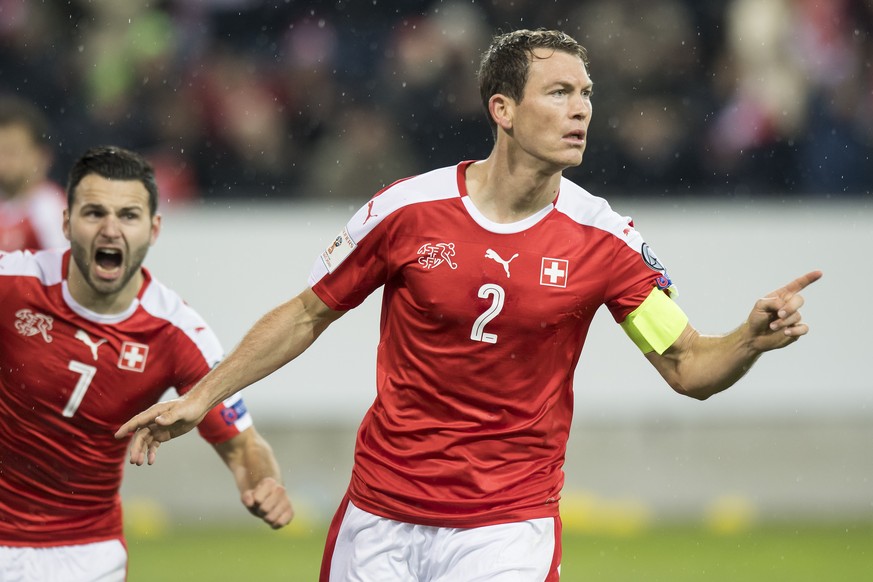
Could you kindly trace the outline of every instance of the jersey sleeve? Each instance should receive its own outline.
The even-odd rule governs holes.
[[[650,247],[635,230],[625,242],[617,240],[606,304],[615,320],[640,349],[644,353],[655,351],[660,354],[672,345],[684,329],[688,321],[686,316],[675,302],[677,291],[665,268]],[[633,222],[628,224],[633,229]]]
[[[198,426],[199,433],[208,443],[215,444],[227,441],[253,425],[253,420],[241,396],[237,394],[222,402],[210,411]]]
[[[688,324],[688,318],[678,305],[662,291],[654,287],[644,302],[636,309],[629,314],[621,324],[624,331],[643,353],[656,352],[661,355],[673,344]]]
[[[0,302],[10,295],[15,291],[14,287],[18,284],[18,277],[28,277],[41,282],[46,285],[58,284],[62,280],[61,261],[60,256],[63,251],[45,251],[35,253],[29,250],[23,250],[9,252],[0,250]]]
[[[223,350],[217,337],[211,328],[195,310],[183,302],[179,296],[162,285],[156,282],[148,287],[142,306],[152,313],[170,322],[172,326],[171,336],[173,340],[170,351],[173,357],[173,381],[177,392],[182,395],[191,390],[223,357]],[[252,419],[243,400],[239,395],[235,395],[216,406],[207,414],[198,426],[199,433],[208,442],[215,444],[229,440],[253,424]]]
[[[340,233],[327,247],[316,260],[310,273],[309,282],[312,289],[332,310],[344,311],[356,307],[374,291],[385,283],[390,276],[389,269],[389,255],[391,232],[390,226],[396,222],[390,217],[386,220],[368,218],[368,205],[364,207],[354,215]]]
[[[229,440],[253,424],[252,418],[241,396],[237,394],[227,399],[212,409],[204,418],[198,426],[198,432],[208,443],[217,444]],[[221,351],[220,344],[211,329],[207,327],[204,322],[203,327],[196,327],[198,349],[202,356],[186,358],[182,370],[182,375],[176,390],[181,394],[185,394],[219,362]]]

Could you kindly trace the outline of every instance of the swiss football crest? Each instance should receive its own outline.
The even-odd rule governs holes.
[[[53,328],[53,318],[44,314],[34,312],[29,309],[20,309],[15,313],[16,321],[14,325],[17,331],[22,335],[28,337],[40,334],[46,343],[50,343],[54,340],[48,332]]]
[[[565,288],[567,284],[569,265],[568,260],[562,259],[543,257],[541,265],[540,285]]]
[[[444,263],[445,263],[453,270],[457,269],[458,265],[451,259],[455,256],[455,247],[454,243],[442,243],[425,243],[418,249],[417,253],[419,256],[418,263],[428,270],[433,269]]]
[[[149,349],[148,345],[126,341],[122,345],[118,365],[121,369],[139,372],[143,372],[145,367]]]

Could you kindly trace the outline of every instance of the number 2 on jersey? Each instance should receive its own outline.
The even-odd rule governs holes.
[[[62,414],[65,417],[72,418],[81,403],[88,388],[96,373],[97,368],[71,359],[68,365],[68,369],[81,375]]]
[[[485,326],[496,317],[501,311],[504,305],[505,295],[505,290],[497,284],[489,283],[481,286],[478,292],[478,296],[484,299],[491,298],[493,303],[477,318],[473,325],[470,338],[475,341],[481,341],[486,343],[497,344],[497,334],[484,332]]]

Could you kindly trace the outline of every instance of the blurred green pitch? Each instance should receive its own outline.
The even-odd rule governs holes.
[[[701,525],[651,525],[640,531],[620,533],[595,533],[565,532],[562,582],[593,581],[755,581],[790,580],[794,582],[830,580],[841,581],[868,580],[873,572],[873,522],[858,523],[787,523],[754,526],[739,532],[719,533]],[[167,529],[157,533],[127,531],[130,563],[128,582],[177,581],[312,582],[317,580],[325,531],[324,527],[292,526],[276,533],[262,526],[216,525]]]

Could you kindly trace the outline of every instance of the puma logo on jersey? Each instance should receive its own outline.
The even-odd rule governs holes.
[[[497,252],[489,248],[486,250],[485,257],[492,259],[502,265],[506,274],[507,278],[510,278],[510,265],[511,261],[518,257],[518,253],[516,253],[510,258],[508,260],[504,260]]]
[[[362,224],[366,224],[369,219],[371,218],[375,218],[379,216],[378,214],[373,214],[373,207],[375,200],[370,200],[367,205],[367,215],[365,219]]]
[[[417,254],[422,256],[417,260],[424,268],[429,269],[435,268],[444,262],[453,270],[457,269],[458,265],[451,260],[455,253],[455,247],[454,243],[425,243],[418,249]]]
[[[98,361],[98,347],[109,340],[101,338],[96,342],[92,341],[89,335],[84,330],[78,329],[74,336],[74,337],[87,345],[90,349],[94,360]]]

